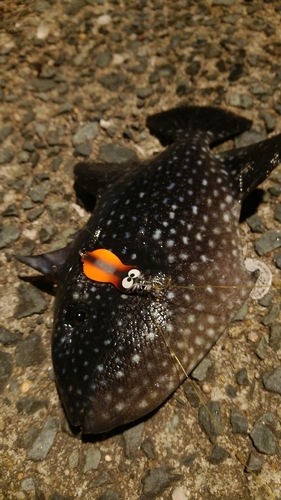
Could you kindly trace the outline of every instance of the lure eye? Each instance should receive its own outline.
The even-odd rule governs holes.
[[[133,269],[128,272],[128,277],[125,277],[122,281],[122,287],[127,290],[131,289],[134,284],[135,279],[140,276],[140,271],[137,269]]]
[[[73,310],[71,314],[71,324],[77,326],[81,326],[85,323],[87,322],[89,314],[88,307],[84,304],[77,304],[77,305]]]

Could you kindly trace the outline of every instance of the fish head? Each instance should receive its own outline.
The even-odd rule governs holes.
[[[166,325],[173,313],[172,308],[167,305],[167,294],[169,279],[165,265],[158,263],[155,269],[147,269],[143,272],[133,266],[126,266],[117,284],[109,281],[113,275],[108,280],[106,275],[100,276],[100,282],[93,279],[98,277],[92,268],[92,279],[85,274],[86,252],[73,252],[67,264],[67,277],[59,284],[56,296],[52,355],[58,389],[69,419],[74,426],[81,426],[83,433],[100,433],[138,419],[161,404],[176,388],[184,376],[172,355],[165,338]],[[97,251],[91,261],[99,255]]]

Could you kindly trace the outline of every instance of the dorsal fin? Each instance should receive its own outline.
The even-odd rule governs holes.
[[[122,174],[130,164],[130,162],[121,164],[115,163],[111,163],[107,164],[92,161],[87,163],[81,162],[75,165],[74,170],[75,184],[81,189],[93,195],[93,196],[97,196],[106,188],[107,188],[117,180]]]
[[[163,145],[167,145],[172,143],[185,131],[190,130],[193,134],[197,130],[204,131],[208,131],[212,132],[214,143],[218,142],[239,134],[249,129],[252,122],[249,120],[225,110],[209,106],[205,107],[189,106],[180,106],[174,109],[158,113],[148,117],[146,122],[150,132],[158,138]]]

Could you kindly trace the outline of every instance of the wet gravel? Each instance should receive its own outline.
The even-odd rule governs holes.
[[[135,426],[99,437],[82,436],[68,427],[56,390],[50,356],[53,294],[56,290],[33,277],[37,274],[14,261],[13,254],[28,254],[61,247],[88,220],[86,210],[78,204],[73,187],[73,165],[82,159],[118,162],[147,157],[161,148],[145,127],[145,116],[185,101],[189,104],[222,106],[253,120],[253,128],[234,142],[239,147],[281,132],[280,2],[219,0],[205,2],[148,0],[134,2],[114,0],[35,0],[20,9],[20,2],[4,0],[0,17],[0,99],[2,111],[0,125],[0,240],[1,288],[0,319],[0,394],[2,411],[0,417],[0,498],[4,500],[136,500],[157,498],[165,500],[212,499],[262,499],[281,496],[280,408],[281,388],[280,248],[281,244],[281,167],[263,184],[258,209],[251,209],[241,227],[245,256],[263,260],[273,274],[273,290],[259,302],[250,300],[205,360],[194,370],[192,387],[188,381],[154,414]],[[233,445],[243,457],[243,466],[236,458]],[[249,469],[259,474],[259,482],[250,476]],[[213,418],[220,421],[220,429],[214,426]],[[200,397],[213,415],[212,420]],[[30,283],[19,278],[29,276]]]

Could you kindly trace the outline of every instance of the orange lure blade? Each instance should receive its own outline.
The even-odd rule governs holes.
[[[83,263],[83,273],[91,280],[104,283],[111,283],[119,290],[124,293],[128,292],[133,287],[136,278],[140,277],[140,271],[135,266],[129,265],[124,265],[118,257],[109,250],[100,248],[91,252],[81,252],[81,259]]]

